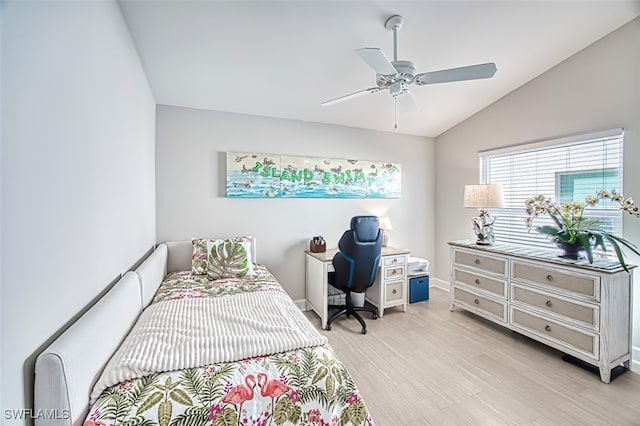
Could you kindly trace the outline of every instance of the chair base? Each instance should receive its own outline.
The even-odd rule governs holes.
[[[362,307],[357,307],[353,306],[350,296],[350,292],[345,292],[346,300],[346,305],[329,305],[329,309],[339,309],[339,311],[334,313],[327,321],[326,330],[331,330],[331,324],[338,318],[343,315],[352,316],[362,325],[362,334],[367,334],[366,324],[362,316],[357,313],[360,312],[370,312],[372,315],[372,319],[374,320],[378,319],[377,308],[364,306]]]

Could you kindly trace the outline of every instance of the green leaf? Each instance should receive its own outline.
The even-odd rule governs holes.
[[[118,426],[157,426],[157,423],[150,419],[145,419],[144,417],[140,416],[135,416],[137,417],[132,417],[127,419],[126,421],[120,422],[117,423]]]
[[[342,384],[342,376],[339,368],[335,367],[332,367],[332,373],[336,380],[338,384]]]
[[[363,423],[366,419],[367,413],[365,405],[361,401],[352,405],[351,405],[345,409],[349,420],[353,425],[359,425]]]
[[[580,245],[584,248],[587,254],[589,262],[593,264],[593,254],[589,236],[586,234],[578,234],[577,236],[577,240]]]
[[[206,407],[190,407],[185,410],[185,412],[177,416],[171,421],[170,426],[200,426],[204,425],[209,424],[208,417],[210,409]]]
[[[291,399],[285,397],[280,399],[275,406],[273,416],[273,420],[277,425],[281,425],[290,420],[292,416],[296,415],[296,406]],[[292,421],[295,425],[297,423]]]
[[[180,404],[188,406],[192,406],[193,405],[193,401],[192,400],[186,392],[182,389],[178,388],[179,389],[174,389],[169,392],[169,397],[174,401]]]
[[[547,226],[542,226],[537,228],[537,231],[542,234],[553,236],[557,236],[559,232],[560,231],[556,228],[552,226],[546,225]]]
[[[160,403],[158,410],[158,420],[159,426],[168,426],[171,419],[172,409],[172,402],[169,400]]]
[[[604,239],[601,233],[597,232],[592,232],[592,234],[595,239],[594,248],[596,248],[600,247],[605,253],[606,251],[606,246],[604,242]]]
[[[330,374],[326,379],[325,384],[327,392],[327,397],[330,401],[332,399],[335,389],[335,379]]]
[[[326,367],[322,366],[320,367],[319,367],[312,381],[312,384],[315,384],[324,378],[328,374],[328,370]]]
[[[140,415],[154,406],[164,399],[163,392],[157,391],[149,396],[142,404],[138,409],[135,415]]]
[[[621,244],[628,248],[636,254],[640,256],[640,252],[637,246],[627,240],[623,238],[612,235],[602,231],[603,236],[611,243],[616,253],[619,262],[626,272],[630,272],[624,259],[624,254],[620,248],[620,244]]]
[[[246,250],[242,244],[238,242],[224,242],[212,247],[208,257],[208,264],[207,275],[211,278],[234,277],[244,277],[248,272],[249,268]]]
[[[238,422],[238,416],[235,410],[228,407],[225,407],[222,412],[223,413],[218,414],[216,418],[213,422],[212,426],[237,426]]]
[[[192,368],[190,369],[186,369],[181,372],[180,378],[183,384],[182,387],[189,393],[193,396],[199,399],[204,406],[204,397],[203,393],[204,385],[204,381],[198,369]]]

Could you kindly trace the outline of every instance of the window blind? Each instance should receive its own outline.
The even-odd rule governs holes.
[[[564,202],[583,201],[587,195],[595,196],[599,190],[623,192],[623,129],[617,129],[604,132],[561,139],[542,141],[538,143],[514,146],[495,150],[480,152],[480,183],[501,183],[503,187],[505,207],[491,210],[497,218],[494,227],[496,241],[549,247],[548,238],[536,232],[534,227],[555,224],[547,215],[534,219],[533,229],[529,232],[525,224],[525,200],[535,195],[542,194],[559,204]],[[585,216],[602,221],[602,228],[618,236],[622,232],[622,214],[617,205],[608,201],[600,201],[595,207],[585,209]]]

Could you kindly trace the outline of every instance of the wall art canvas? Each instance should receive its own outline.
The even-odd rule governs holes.
[[[227,174],[226,193],[227,197],[257,198],[391,198],[401,198],[401,167],[399,163],[364,160],[306,157],[274,154],[227,152]]]

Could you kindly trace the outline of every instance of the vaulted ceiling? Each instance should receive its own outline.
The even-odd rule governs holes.
[[[398,59],[413,60],[419,73],[494,61],[498,70],[493,78],[409,87],[419,109],[416,113],[398,116],[398,132],[435,137],[599,39],[640,15],[640,1],[518,1],[276,1],[221,1],[119,0],[122,10],[157,103],[162,104],[341,125],[384,131],[394,131],[394,101],[388,90],[369,94],[330,106],[320,106],[323,101],[375,86],[375,72],[353,51],[363,47],[379,47],[391,59],[393,55],[393,33],[383,27],[390,15],[398,14],[404,16],[404,24],[398,35]]]

